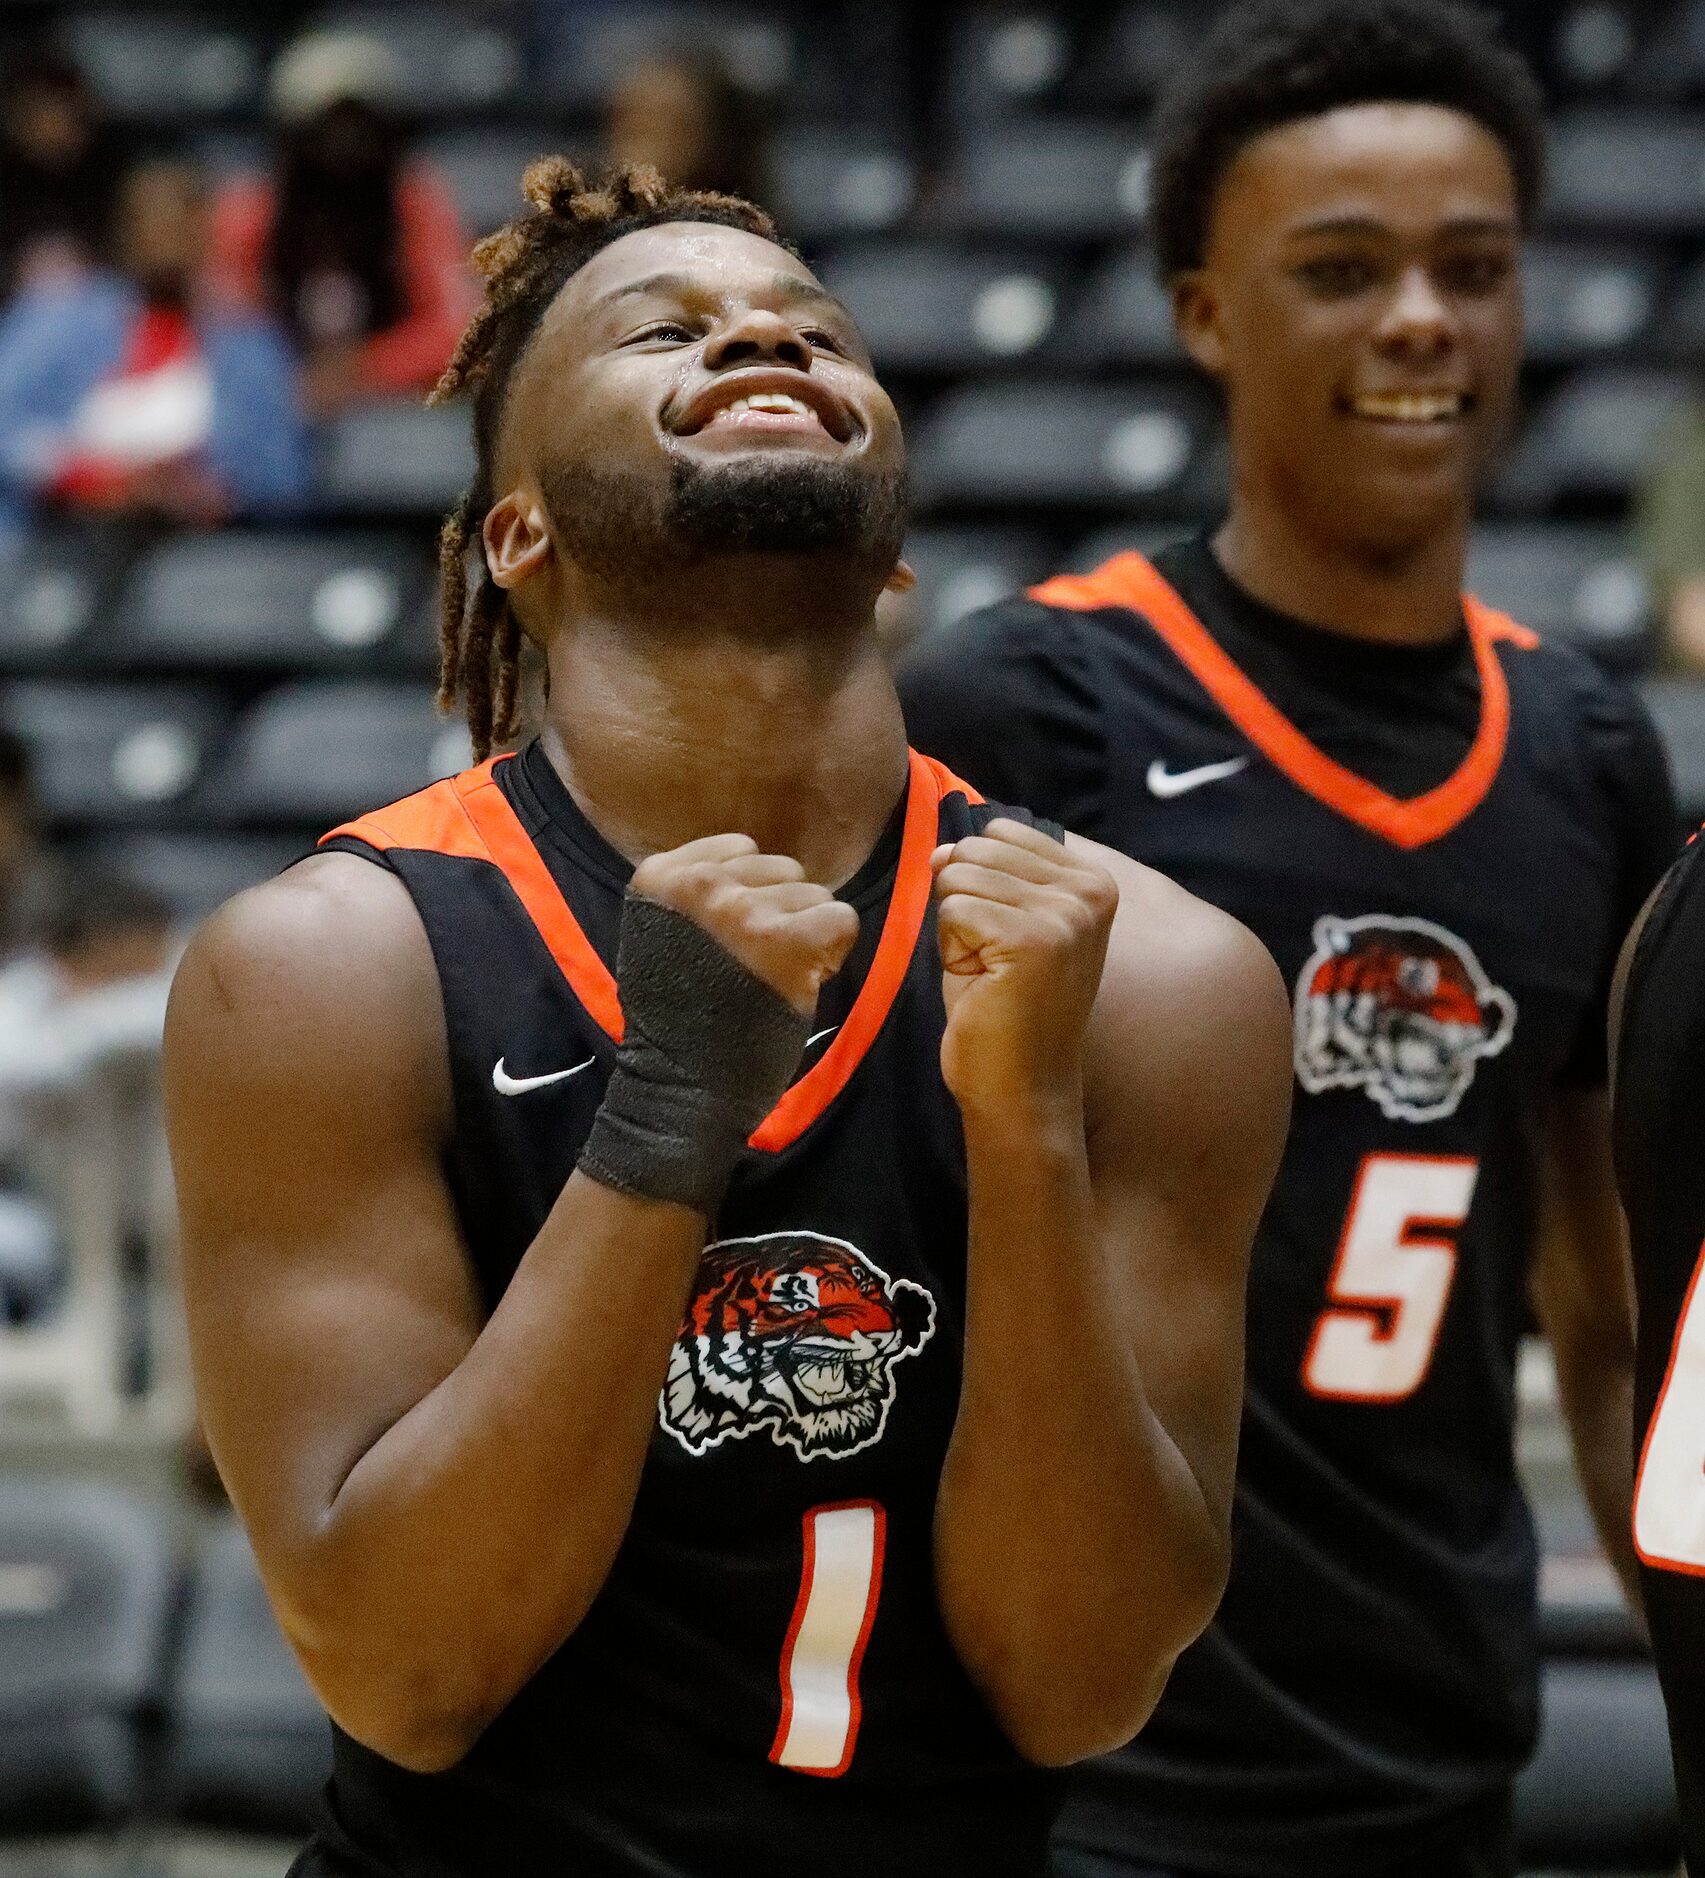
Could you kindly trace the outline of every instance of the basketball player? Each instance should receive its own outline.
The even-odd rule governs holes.
[[[1461,595],[1474,479],[1506,427],[1522,348],[1517,251],[1539,187],[1541,106],[1527,73],[1473,14],[1441,0],[1261,0],[1226,13],[1158,114],[1153,229],[1185,346],[1223,390],[1231,451],[1230,513],[1210,536],[1048,583],[921,646],[901,683],[913,740],[981,786],[1147,862],[1249,924],[1292,984],[1297,1107],[1285,1163],[1254,1254],[1235,1570],[1218,1623],[1180,1666],[1145,1735],[1091,1778],[1067,1816],[1064,1871],[1310,1878],[1507,1873],[1509,1783],[1534,1740],[1535,1544],[1513,1465],[1514,1369],[1532,1278],[1586,1490],[1626,1578],[1632,1338],[1609,1153],[1601,1025],[1615,947],[1673,845],[1662,753],[1636,705],[1587,663]]]
[[[195,1351],[210,1437],[286,1630],[338,1728],[328,1819],[297,1874],[717,1875],[1040,1874],[1059,1765],[1128,1737],[1211,1612],[1225,1573],[1247,1251],[1282,1145],[1289,1085],[1284,991],[1260,946],[1232,921],[1131,862],[988,807],[936,763],[911,754],[872,618],[903,533],[899,426],[848,318],[748,203],[668,190],[643,170],[591,191],[557,158],[528,172],[532,212],[479,249],[488,292],[443,387],[474,386],[479,480],[446,531],[446,684],[464,689],[478,755],[512,734],[518,632],[541,646],[551,681],[542,739],[344,827],[322,853],[223,910],[188,953],[174,995],[166,1064]]]
[[[1705,843],[1695,839],[1673,867],[1625,948],[1621,984],[1613,1007],[1616,1164],[1630,1232],[1638,1310],[1635,1416],[1639,1457],[1632,1525],[1652,1646],[1667,1706],[1687,1868],[1705,1873],[1705,1554],[1705,1297],[1697,1280],[1705,1255],[1705,1184],[1699,1149],[1699,1117],[1705,1105],[1705,903],[1701,872]]]

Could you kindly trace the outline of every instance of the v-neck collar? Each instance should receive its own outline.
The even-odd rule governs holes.
[[[1458,768],[1440,785],[1414,798],[1396,798],[1327,756],[1276,706],[1222,648],[1173,587],[1143,555],[1122,552],[1086,576],[1059,576],[1029,590],[1042,603],[1083,611],[1114,607],[1136,612],[1150,624],[1249,742],[1294,784],[1333,811],[1399,848],[1413,849],[1437,840],[1459,826],[1482,802],[1496,780],[1507,744],[1510,710],[1508,682],[1495,644],[1506,639],[1530,649],[1538,640],[1530,631],[1465,594],[1464,614],[1479,681],[1480,711],[1476,735]]]

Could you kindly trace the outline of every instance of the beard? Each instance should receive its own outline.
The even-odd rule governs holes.
[[[666,485],[636,474],[603,470],[583,463],[553,463],[542,478],[542,493],[565,556],[593,578],[620,591],[652,586],[719,556],[782,555],[821,559],[826,578],[865,575],[880,584],[898,560],[908,523],[904,473],[874,474],[839,461],[762,458],[711,465],[675,458]]]

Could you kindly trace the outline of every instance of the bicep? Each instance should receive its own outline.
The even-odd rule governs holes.
[[[1609,1101],[1603,1088],[1580,1090],[1555,1089],[1544,1111],[1539,1145],[1538,1216],[1533,1275],[1534,1300],[1542,1325],[1553,1343],[1627,1342],[1632,1314],[1632,1286],[1624,1223],[1615,1181]]]
[[[280,920],[253,908],[221,919],[190,948],[175,984],[165,1046],[168,1116],[182,1227],[185,1290],[200,1406],[214,1455],[270,1573],[288,1579],[291,1558],[307,1546],[359,1455],[457,1366],[479,1330],[479,1306],[434,1142],[435,1087],[444,1070],[431,1060],[431,1025],[396,1021],[410,994],[430,988],[372,934],[357,934],[359,952],[324,970],[352,910],[291,907]]]
[[[1123,1276],[1119,1299],[1152,1406],[1218,1514],[1228,1511],[1240,1411],[1249,1252],[1283,1151],[1290,1103],[1290,1015],[1283,984],[1266,949],[1236,922],[1197,903],[1185,922],[1146,923],[1124,878],[1122,904],[1097,1017],[1098,1036],[1090,1070],[1091,1170],[1110,1268]]]

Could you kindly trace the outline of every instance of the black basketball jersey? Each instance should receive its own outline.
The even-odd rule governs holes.
[[[1246,1393],[1230,1587],[1215,1625],[1180,1661],[1154,1719],[1133,1745],[1082,1776],[1061,1827],[1071,1842],[1182,1872],[1239,1874],[1364,1873],[1495,1820],[1535,1734],[1535,1542],[1513,1465],[1514,1367],[1524,1322],[1532,1200],[1528,1132],[1554,1082],[1603,1076],[1596,1031],[1616,942],[1674,841],[1661,754],[1633,704],[1578,659],[1470,600],[1460,643],[1418,650],[1365,645],[1263,613],[1196,543],[1151,562],[1123,554],[1088,576],[1057,579],[926,640],[900,674],[911,739],[975,780],[1155,867],[1252,928],[1276,959],[1294,995],[1295,1121],[1252,1257]]]
[[[1633,1519],[1652,1643],[1669,1713],[1686,1857],[1692,1871],[1705,1871],[1705,1294],[1697,1281],[1705,1256],[1705,1170],[1700,1121],[1705,1112],[1705,841],[1696,839],[1671,871],[1637,941],[1625,989],[1617,1066],[1615,1128],[1618,1176],[1630,1228],[1639,1311],[1635,1419],[1640,1456]]]
[[[934,1593],[931,1532],[939,1476],[958,1404],[965,1299],[966,1185],[959,1114],[939,1072],[943,1004],[928,855],[998,813],[932,761],[912,755],[905,800],[869,863],[841,892],[860,914],[861,938],[822,998],[801,1074],[750,1139],[713,1229],[670,1363],[630,1528],[607,1581],[582,1623],[450,1772],[414,1775],[337,1732],[326,1822],[296,1873],[452,1878],[759,1878],[779,1873],[1039,1876],[1059,1782],[1020,1760],[971,1684],[947,1638]],[[346,826],[327,839],[392,868],[423,918],[442,990],[455,1107],[446,1173],[483,1299],[494,1306],[572,1171],[600,1103],[623,1023],[612,966],[628,865],[590,826],[536,743]]]

